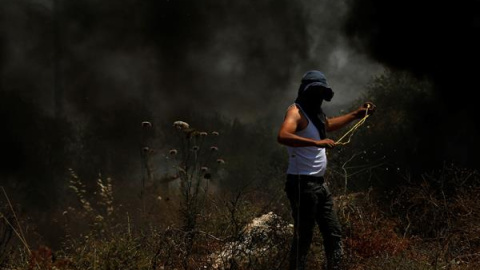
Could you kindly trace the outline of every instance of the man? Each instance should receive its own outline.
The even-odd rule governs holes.
[[[356,119],[362,118],[367,112],[372,113],[376,107],[371,103],[366,103],[358,109],[350,113],[334,118],[326,118],[321,108],[323,100],[330,101],[334,94],[322,72],[316,70],[309,71],[303,76],[296,101],[288,109],[283,123],[278,134],[278,142],[287,146],[289,157],[289,164],[287,172],[287,179],[285,189],[291,205],[295,231],[290,254],[290,270],[305,270],[306,257],[310,247],[315,223],[317,223],[322,233],[327,261],[326,265],[328,270],[339,269],[343,252],[341,240],[341,229],[333,205],[332,196],[324,180],[327,162],[325,149],[335,147],[335,142],[326,136],[326,132],[338,130]]]

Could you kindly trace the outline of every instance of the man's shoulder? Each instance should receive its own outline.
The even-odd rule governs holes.
[[[303,112],[298,105],[299,104],[293,103],[287,109],[286,116],[290,118],[294,119],[297,121],[306,121],[306,118]]]
[[[300,110],[297,104],[295,103],[291,104],[291,105],[287,107],[287,112],[294,111],[299,112]]]
[[[286,114],[288,116],[300,116],[300,110],[297,105],[297,104],[294,103],[287,107]]]

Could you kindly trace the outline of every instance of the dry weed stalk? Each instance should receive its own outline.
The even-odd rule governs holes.
[[[22,229],[15,211],[14,210],[10,200],[4,188],[2,187],[0,188],[2,189],[5,199],[6,199],[17,226],[15,229],[15,227],[8,219],[3,213],[0,213],[1,216],[4,220],[10,227],[17,236],[21,242],[27,250],[30,255],[31,251]]]

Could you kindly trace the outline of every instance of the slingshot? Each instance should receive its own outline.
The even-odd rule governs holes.
[[[345,145],[351,142],[351,138],[355,132],[359,127],[365,123],[366,119],[370,116],[368,113],[368,112],[372,105],[368,103],[366,105],[367,107],[365,116],[360,120],[349,130],[338,140],[334,143],[337,145]],[[341,142],[347,137],[348,135],[348,140],[345,142]]]

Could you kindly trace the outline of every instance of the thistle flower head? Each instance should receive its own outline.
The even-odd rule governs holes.
[[[203,172],[207,172],[208,171],[208,167],[204,166],[203,167],[202,166],[200,170]]]
[[[148,153],[150,149],[149,147],[143,147],[143,149],[142,149],[144,153]]]
[[[171,149],[169,152],[170,155],[175,155],[179,152],[175,149]]]
[[[218,136],[219,134],[219,132],[215,131],[214,130],[211,134],[215,136]]]
[[[225,160],[221,159],[218,159],[216,160],[218,164],[225,164]]]
[[[211,146],[210,149],[212,151],[218,151],[219,150],[218,147],[214,146]]]
[[[152,126],[151,122],[147,121],[143,121],[142,123],[142,127],[145,128],[151,128]]]
[[[199,135],[203,137],[207,136],[209,134],[206,132],[200,132]]]
[[[189,128],[189,124],[183,121],[175,121],[173,124],[174,127],[180,130],[188,129]]]

